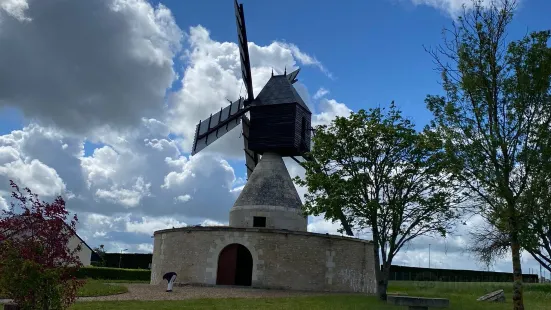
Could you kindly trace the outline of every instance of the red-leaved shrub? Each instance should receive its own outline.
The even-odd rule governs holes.
[[[21,309],[65,309],[75,301],[78,288],[83,285],[83,281],[75,279],[75,275],[81,265],[78,255],[80,245],[73,249],[69,248],[69,242],[75,235],[75,227],[78,220],[76,214],[68,221],[69,212],[65,209],[65,201],[59,196],[51,203],[39,200],[37,195],[26,187],[23,194],[14,182],[10,181],[13,190],[11,206],[0,213],[0,292],[6,297],[14,300]]]

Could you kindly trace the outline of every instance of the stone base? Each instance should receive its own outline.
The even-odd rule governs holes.
[[[306,231],[307,227],[307,217],[303,215],[300,209],[277,206],[243,206],[239,207],[233,207],[230,211],[229,223],[231,227],[253,228],[254,217],[262,217],[266,218],[266,224],[265,228],[278,229],[285,229],[295,231]]]
[[[245,247],[252,258],[252,274],[250,287],[265,289],[283,289],[301,291],[317,291],[374,294],[376,290],[375,271],[373,245],[371,241],[325,234],[264,228],[242,228],[218,226],[214,227],[188,227],[157,231],[154,235],[154,247],[151,272],[151,285],[158,285],[162,280],[162,275],[169,271],[177,272],[179,285],[217,285],[218,275],[227,274],[228,266],[224,261],[222,273],[217,273],[222,251],[231,245],[237,244]],[[223,280],[224,284],[233,285]]]

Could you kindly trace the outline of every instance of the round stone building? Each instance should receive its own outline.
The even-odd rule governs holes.
[[[325,234],[307,232],[307,217],[301,213],[302,203],[283,161],[281,156],[274,153],[265,153],[254,170],[241,193],[229,213],[229,226],[197,227],[186,227],[155,231],[154,236],[154,250],[152,264],[151,284],[160,284],[164,273],[174,270],[178,275],[176,282],[181,284],[214,285],[238,285],[265,288],[318,291],[375,293],[376,288],[373,246],[371,241]]]

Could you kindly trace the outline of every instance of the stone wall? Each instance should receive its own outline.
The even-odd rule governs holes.
[[[266,228],[277,229],[285,229],[295,231],[306,231],[307,227],[307,217],[303,215],[300,209],[277,206],[239,206],[237,207],[233,207],[230,211],[230,218],[229,222],[231,227],[253,228],[253,221],[254,217],[266,217]]]
[[[223,248],[233,243],[244,245],[251,253],[253,260],[252,287],[256,287],[322,291],[375,293],[376,288],[373,249],[373,244],[369,241],[331,235],[281,230],[225,227],[186,227],[155,232],[151,284],[157,284],[162,281],[162,275],[169,271],[174,271],[178,274],[177,283],[216,284],[218,257]]]

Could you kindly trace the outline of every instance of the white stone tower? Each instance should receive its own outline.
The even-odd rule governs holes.
[[[264,153],[261,159],[251,175],[231,210],[229,224],[232,227],[243,227],[248,228],[257,227],[261,228],[284,229],[295,231],[307,231],[307,217],[302,214],[302,203],[286,167],[281,156],[275,153]]]

